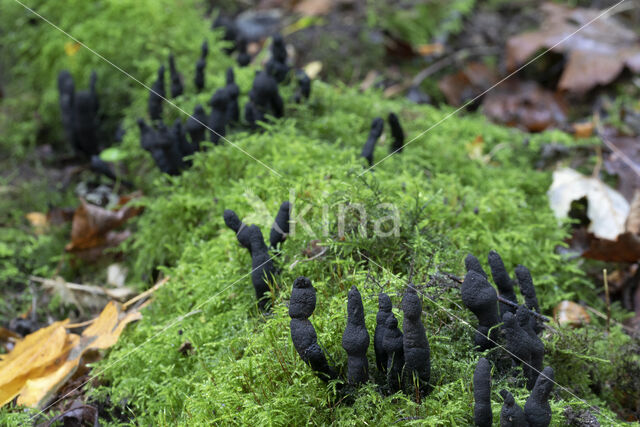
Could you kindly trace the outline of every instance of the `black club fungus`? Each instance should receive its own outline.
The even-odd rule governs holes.
[[[343,334],[342,341],[342,346],[348,354],[348,365],[347,369],[348,383],[354,385],[359,385],[368,381],[368,360],[366,355],[370,340],[368,332],[365,324],[364,309],[360,293],[355,285],[349,290],[347,308],[348,314],[347,325]]]
[[[481,427],[492,427],[491,394],[491,366],[488,360],[484,358],[480,358],[475,369],[473,377],[474,397],[474,421],[476,426]]]
[[[387,370],[387,353],[383,347],[383,342],[386,331],[386,326],[388,318],[392,315],[392,302],[388,295],[384,293],[380,293],[378,296],[378,302],[379,310],[376,316],[376,326],[374,334],[374,349],[376,360],[377,369],[383,372]]]
[[[466,307],[475,314],[478,320],[478,325],[474,340],[476,346],[482,351],[491,348],[495,345],[496,331],[491,329],[499,323],[497,299],[497,294],[495,290],[483,276],[475,270],[469,270],[461,286],[461,294],[462,300]]]
[[[373,165],[374,148],[376,143],[380,137],[383,131],[384,126],[384,122],[382,118],[378,117],[373,119],[371,126],[370,132],[367,140],[364,145],[361,153],[361,157],[363,157],[368,161],[369,167]]]
[[[424,326],[421,319],[422,309],[420,300],[413,286],[409,285],[402,299],[402,309],[404,313],[403,328],[403,347],[405,363],[405,375],[407,380],[414,384],[417,382],[421,392],[428,391],[431,370],[430,355],[430,349]]]

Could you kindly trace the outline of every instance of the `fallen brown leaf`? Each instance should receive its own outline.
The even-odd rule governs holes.
[[[604,143],[612,152],[604,158],[604,166],[606,171],[610,174],[618,176],[618,182],[617,189],[630,201],[633,197],[636,189],[640,188],[640,138],[633,136],[620,135],[615,129],[609,128],[605,128],[599,133]]]
[[[328,14],[331,10],[333,6],[333,0],[303,0],[295,6],[294,11],[303,15],[308,16],[322,16]]]
[[[573,128],[574,136],[577,138],[588,138],[592,136],[595,130],[595,126],[593,122],[589,121],[590,122],[578,123],[574,123]]]
[[[566,54],[567,62],[559,83],[559,89],[579,93],[583,93],[596,86],[608,84],[618,76],[625,66],[634,72],[640,72],[640,45],[637,34],[624,26],[613,17],[607,15],[601,16],[601,10],[578,8],[574,9],[554,3],[546,3],[541,7],[545,17],[540,29],[513,37],[508,40],[506,56],[508,69],[514,70],[542,48],[548,48],[555,52]]]
[[[459,106],[473,99],[497,82],[498,77],[494,70],[491,69],[484,64],[479,62],[471,62],[462,69],[454,74],[446,76],[438,82],[438,86],[444,95],[448,103],[455,106]]]
[[[582,306],[572,301],[565,300],[561,302],[554,308],[553,313],[554,320],[560,325],[565,326],[579,327],[584,325],[590,323],[590,316]]]
[[[483,111],[493,121],[511,126],[520,127],[532,132],[539,132],[551,127],[558,127],[565,123],[567,107],[565,101],[560,95],[543,88],[535,82],[510,79],[494,89],[485,96],[483,103]]]
[[[116,211],[108,210],[88,203],[81,198],[81,203],[74,215],[72,226],[71,241],[65,248],[69,252],[100,247],[105,247],[115,242],[121,242],[124,236],[120,233],[114,233],[113,230],[119,227],[130,218],[139,214],[141,209],[137,207],[126,206]]]

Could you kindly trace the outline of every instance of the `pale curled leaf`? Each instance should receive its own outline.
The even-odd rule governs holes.
[[[589,230],[597,237],[610,240],[616,240],[617,236],[625,232],[625,223],[630,211],[629,205],[622,195],[599,180],[595,178],[585,176],[570,168],[566,168],[553,172],[553,182],[547,193],[550,201],[550,206],[557,218],[566,218],[573,201],[586,197],[588,202],[587,214],[590,220]]]

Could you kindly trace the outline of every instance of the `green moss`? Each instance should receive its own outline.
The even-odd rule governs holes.
[[[574,143],[569,136],[558,132],[537,135],[527,140],[521,132],[492,125],[479,115],[455,116],[443,122],[360,178],[364,161],[358,157],[373,117],[398,112],[409,139],[419,134],[454,111],[383,99],[379,91],[361,93],[352,88],[315,82],[309,104],[293,105],[290,86],[282,90],[287,103],[286,118],[265,126],[264,132],[248,133],[238,129],[227,135],[232,142],[279,173],[274,173],[227,143],[194,155],[192,168],[179,177],[162,176],[154,169],[150,156],[140,148],[135,119],[146,114],[146,93],[132,90],[132,104],[124,110],[127,135],[118,149],[145,195],[145,213],[136,222],[135,239],[126,245],[127,257],[134,266],[130,277],[147,281],[156,267],[172,278],[159,292],[139,323],[130,325],[114,349],[92,370],[104,384],[90,392],[96,400],[127,406],[140,425],[267,424],[389,424],[402,420],[408,424],[465,425],[472,423],[472,373],[479,355],[472,349],[473,315],[462,308],[458,290],[438,272],[463,273],[463,256],[470,251],[484,260],[489,250],[498,249],[510,271],[520,262],[531,269],[545,313],[561,299],[582,299],[600,307],[594,288],[574,262],[554,253],[567,234],[550,211],[545,193],[551,182],[550,173],[532,169],[540,146],[548,142]],[[383,396],[372,382],[347,397],[317,379],[296,354],[289,337],[287,307],[292,281],[301,274],[310,277],[318,291],[318,305],[311,320],[332,364],[343,371],[347,360],[340,341],[346,322],[346,294],[355,283],[363,294],[368,330],[373,332],[379,290],[389,291],[397,310],[412,264],[414,284],[421,286],[425,323],[432,350],[433,392],[416,403],[412,395]],[[249,278],[250,258],[221,220],[223,209],[235,209],[243,218],[253,214],[257,197],[273,217],[281,201],[294,197],[297,212],[310,207],[304,218],[311,232],[298,221],[296,232],[285,242],[279,262],[283,272],[273,291],[273,312],[264,316],[256,310],[254,292]],[[558,382],[580,398],[563,391],[553,397],[554,425],[563,425],[563,407],[584,407],[583,399],[600,406],[618,401],[614,390],[597,391],[586,386],[594,378],[573,373],[577,363],[588,364],[598,371],[597,382],[622,375],[625,363],[607,364],[630,340],[616,330],[607,340],[588,337],[580,329],[545,338],[550,351],[545,362],[554,366]],[[137,57],[133,54],[148,51],[144,35],[157,33],[157,25],[139,26],[141,12],[130,2],[121,2],[133,10],[123,18],[116,15],[120,2],[113,2],[114,12],[105,5],[93,22],[103,26],[115,19],[145,32],[126,53],[127,58],[140,58],[140,72],[148,81],[171,45],[175,33],[161,34],[166,44]],[[501,401],[497,391],[507,386],[522,405],[529,393],[513,381],[509,358],[497,349],[486,354],[496,362],[493,389],[494,419],[498,419]],[[195,96],[188,93],[175,101],[188,112],[224,81],[221,72],[232,60],[213,54],[207,93]],[[176,22],[187,22],[194,12],[181,3],[163,2],[151,8],[150,16],[166,24],[165,7]],[[192,25],[170,25],[172,31],[179,31],[181,45],[197,50],[205,23],[196,19]],[[383,203],[393,203],[399,215],[399,232],[386,237],[372,233],[376,221],[392,213]],[[339,225],[340,206],[362,204],[370,220],[361,234],[356,210],[347,210],[342,236]],[[37,77],[47,94],[43,102],[53,113],[55,72]],[[329,248],[323,257],[308,262],[301,252],[315,238]],[[243,105],[255,70],[249,68],[236,71]],[[382,160],[391,144],[387,133],[377,146],[376,161]],[[78,75],[86,75],[99,64],[92,58],[78,65]],[[184,355],[177,350],[187,340],[194,346],[194,354]],[[611,410],[603,409],[600,419],[610,425]],[[167,119],[172,120],[180,113],[166,105]],[[69,22],[76,22],[82,11],[70,13]],[[2,412],[0,422],[17,415]],[[86,23],[74,30],[90,30]],[[124,37],[119,28],[113,36]],[[178,61],[190,59],[186,52]],[[369,361],[375,360],[370,346]]]
[[[265,423],[269,424],[391,422],[401,419],[433,425],[467,424],[471,422],[471,378],[478,355],[471,349],[472,330],[459,319],[473,323],[471,314],[461,308],[459,293],[435,274],[440,270],[461,274],[464,255],[470,251],[484,258],[490,249],[498,249],[510,270],[519,262],[531,269],[542,305],[547,311],[561,299],[581,297],[597,304],[593,289],[575,265],[553,252],[566,235],[549,210],[546,194],[551,174],[530,168],[541,143],[558,140],[555,133],[536,136],[526,145],[520,132],[493,126],[478,116],[457,117],[446,121],[361,178],[363,161],[357,157],[372,117],[397,110],[409,136],[416,135],[449,113],[429,107],[381,100],[379,92],[361,93],[346,87],[333,88],[317,82],[309,106],[289,106],[287,118],[254,135],[238,132],[228,135],[233,142],[283,175],[279,177],[230,146],[217,146],[195,156],[193,167],[178,178],[157,177],[131,250],[138,254],[137,275],[158,266],[173,278],[158,294],[155,302],[100,366],[110,385],[97,391],[99,396],[109,395],[114,403],[125,399],[138,415],[140,423]],[[374,331],[378,287],[366,278],[368,273],[378,278],[398,306],[411,262],[415,265],[414,282],[425,286],[425,321],[432,348],[434,392],[418,404],[406,395],[381,396],[373,384],[359,389],[346,404],[343,396],[316,379],[296,354],[289,339],[287,305],[291,284],[298,275],[310,276],[318,290],[318,306],[312,320],[332,363],[343,370],[347,360],[339,342],[346,322],[346,293],[352,284],[358,285],[364,295],[368,329]],[[299,222],[296,234],[287,240],[281,260],[283,272],[274,296],[275,312],[265,317],[257,312],[248,273],[251,260],[222,221],[222,210],[232,207],[242,217],[252,214],[251,198],[261,198],[271,215],[294,193],[297,212],[311,205],[304,218],[314,233],[304,233]],[[399,210],[401,225],[396,236],[376,237],[369,222],[366,238],[359,233],[359,217],[351,210],[345,221],[346,237],[338,238],[338,205],[361,203],[373,221],[390,213],[378,204],[393,203]],[[516,371],[497,371],[494,383],[494,411],[497,420],[501,403],[498,390],[509,386],[522,404],[529,394],[508,379]],[[580,383],[568,381],[574,365],[553,363],[563,386],[598,404],[605,402]],[[324,258],[291,266],[314,237],[330,247]],[[585,405],[567,393],[553,404],[556,425],[561,425],[563,407]],[[471,144],[480,135],[483,141],[481,158],[471,158]],[[185,357],[177,350],[184,341],[193,343],[196,353]],[[387,136],[377,147],[376,161],[382,159],[390,144]],[[505,356],[495,350],[491,355],[502,367]],[[134,138],[124,144],[134,153]]]

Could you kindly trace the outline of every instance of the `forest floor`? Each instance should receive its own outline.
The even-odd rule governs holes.
[[[221,12],[253,36],[247,47],[253,58],[249,68],[235,68],[243,104],[255,72],[269,57],[270,37],[276,30],[284,35],[291,64],[313,77],[312,95],[307,103],[294,103],[295,85],[282,86],[286,118],[266,124],[260,133],[241,125],[229,130],[228,138],[261,163],[230,147],[215,147],[194,157],[192,167],[176,178],[161,174],[140,147],[135,119],[146,114],[147,91],[130,82],[103,89],[105,133],[123,127],[125,138],[102,153],[132,185],[95,175],[87,160],[74,155],[60,128],[55,76],[63,68],[72,69],[83,89],[91,69],[100,69],[110,83],[125,79],[98,58],[80,62],[76,44],[61,36],[64,53],[31,65],[3,60],[0,65],[0,125],[11,140],[1,142],[0,181],[0,353],[10,352],[21,337],[68,318],[73,325],[103,317],[112,303],[120,313],[111,331],[91,331],[116,347],[85,346],[79,362],[64,378],[33,392],[38,413],[7,404],[0,411],[0,423],[100,420],[108,424],[299,423],[401,422],[446,425],[471,423],[473,392],[469,384],[478,355],[471,345],[475,317],[461,307],[459,285],[445,277],[464,274],[464,255],[474,253],[486,269],[489,250],[498,250],[511,276],[515,265],[526,264],[535,279],[541,311],[555,322],[543,332],[547,364],[554,368],[557,385],[552,404],[555,425],[587,425],[593,415],[606,425],[640,418],[640,141],[640,82],[633,58],[639,54],[640,10],[623,4],[605,16],[598,15],[617,2],[576,2],[593,10],[574,16],[574,9],[543,6],[542,2],[436,2],[429,8],[385,2],[263,0],[253,7],[228,6]],[[347,363],[340,342],[346,319],[346,294],[356,284],[363,295],[366,322],[373,337],[379,291],[390,293],[397,314],[406,284],[411,280],[421,292],[432,354],[434,391],[428,396],[389,396],[379,392],[381,377],[348,395],[317,380],[295,353],[289,335],[287,307],[294,278],[307,275],[318,290],[318,307],[312,320],[331,363],[343,374]],[[222,210],[232,208],[267,231],[281,202],[292,198],[307,210],[312,230],[290,235],[279,254],[280,278],[272,290],[272,313],[259,313],[247,274],[251,259],[222,221]],[[130,62],[149,86],[163,55],[176,50],[179,68],[188,76],[203,37],[212,40],[206,94],[186,93],[174,102],[188,112],[224,83],[224,70],[237,61],[219,51],[220,30],[210,31],[216,13],[196,1],[193,10],[173,12],[187,24],[160,41],[153,57]],[[387,159],[392,136],[386,131],[378,144],[372,171],[358,156],[375,116],[386,118],[390,111],[399,114],[408,147]],[[23,33],[0,32],[2,54],[20,38],[36,47],[22,47],[25,62],[33,50],[48,53],[46,35],[53,31],[16,4],[7,19],[18,16],[31,26]],[[493,348],[483,354],[495,364],[493,402],[494,422],[500,417],[499,387],[511,388],[521,405],[528,395],[505,354]],[[400,212],[399,232],[386,239],[375,235],[374,220],[391,216],[385,202]],[[346,218],[347,238],[338,230],[339,207],[363,206],[370,219],[363,237],[352,209]],[[98,50],[100,31],[76,26],[78,37]],[[69,328],[56,351],[61,358],[84,326]],[[135,6],[112,37],[121,38],[135,27]],[[68,18],[79,22],[92,8],[80,5]],[[106,8],[94,14],[106,23],[120,12]],[[168,25],[158,12],[148,31]],[[168,124],[180,114],[165,103]],[[573,42],[557,47],[556,39],[567,35]],[[606,50],[606,68],[594,47]],[[526,40],[520,34],[544,28]],[[55,18],[66,15],[40,7]],[[103,209],[86,208],[79,198]],[[572,173],[574,186],[561,182]],[[143,50],[144,40],[130,49]]]

